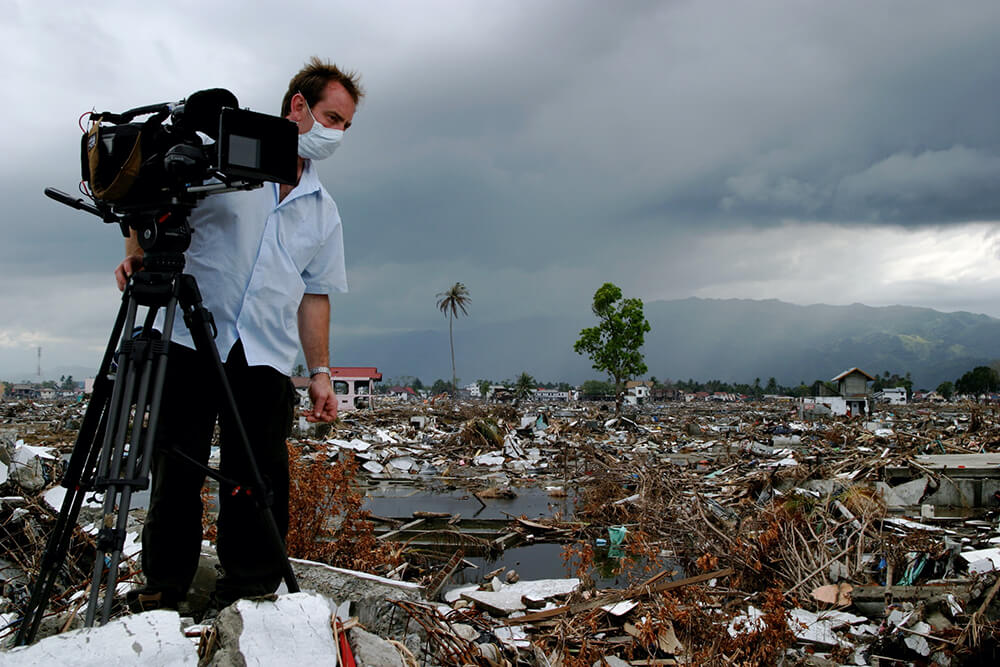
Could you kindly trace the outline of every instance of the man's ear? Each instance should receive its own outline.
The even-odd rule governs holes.
[[[305,110],[307,103],[303,95],[297,92],[292,96],[288,118],[294,122],[298,123],[302,120],[305,114]]]

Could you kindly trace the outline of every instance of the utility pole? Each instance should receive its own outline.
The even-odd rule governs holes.
[[[42,349],[40,345],[37,349],[37,371],[38,381],[41,382],[41,361]]]

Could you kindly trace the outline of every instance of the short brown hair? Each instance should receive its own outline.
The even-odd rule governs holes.
[[[351,97],[356,105],[365,94],[360,84],[360,75],[352,71],[343,71],[332,63],[324,62],[314,55],[310,60],[291,80],[282,102],[281,116],[286,117],[291,112],[291,98],[299,91],[305,98],[310,108],[320,101],[329,83],[338,82],[343,86]]]

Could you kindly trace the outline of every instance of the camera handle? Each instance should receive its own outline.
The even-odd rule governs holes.
[[[270,497],[251,449],[213,337],[214,323],[210,312],[204,307],[194,276],[177,272],[140,271],[133,275],[126,288],[62,484],[68,490],[45,548],[39,573],[15,640],[17,647],[33,641],[69,547],[86,492],[104,491],[101,525],[96,542],[96,554],[85,621],[87,627],[94,626],[103,579],[104,592],[100,624],[110,619],[132,495],[135,491],[147,488],[166,374],[169,344],[178,304],[200,357],[214,370],[223,393],[222,407],[233,419],[243,456],[251,466],[250,495],[255,499],[274,558],[283,560],[283,578],[290,593],[299,589],[270,505]],[[122,336],[134,330],[139,305],[149,308],[138,336]],[[158,336],[152,325],[159,307],[165,309],[163,334]],[[229,483],[218,471],[184,457],[216,480]],[[117,361],[115,368],[115,349],[119,339]],[[182,253],[176,263],[183,267]]]

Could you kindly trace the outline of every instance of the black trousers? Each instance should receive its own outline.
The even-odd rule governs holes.
[[[218,580],[215,595],[220,605],[227,605],[239,598],[273,593],[282,579],[283,565],[267,538],[261,515],[253,499],[243,492],[253,479],[230,418],[222,408],[221,388],[211,366],[195,351],[172,342],[169,351],[167,373],[153,461],[150,503],[142,535],[142,564],[148,587],[181,601],[185,597],[198,566],[202,533],[202,502],[200,493],[206,474],[172,452],[179,449],[196,460],[207,464],[216,418],[220,426],[221,474],[243,486],[242,490],[220,484],[217,550],[224,573]],[[248,366],[241,341],[236,342],[224,365],[257,465],[273,498],[273,513],[283,539],[287,531],[289,482],[286,440],[290,433],[294,406],[294,390],[288,377],[267,366]]]

